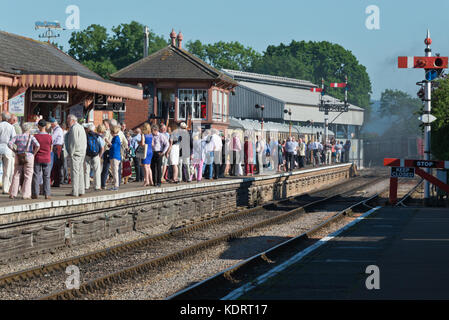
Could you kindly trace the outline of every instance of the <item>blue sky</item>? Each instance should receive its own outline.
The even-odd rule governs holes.
[[[423,70],[413,70],[397,69],[397,56],[424,56],[424,40],[427,28],[431,31],[433,53],[439,53],[443,56],[449,55],[449,27],[446,21],[449,10],[449,0],[435,0],[429,3],[415,0],[322,0],[318,1],[304,0],[234,0],[220,1],[192,0],[188,1],[176,0],[165,1],[141,0],[114,1],[98,0],[51,0],[33,1],[29,0],[15,1],[8,0],[2,7],[3,14],[0,23],[1,30],[26,36],[37,39],[41,31],[34,30],[34,22],[46,20],[51,21],[57,20],[64,25],[68,15],[65,13],[67,5],[77,5],[80,10],[80,29],[94,23],[105,26],[109,29],[113,26],[134,20],[149,26],[154,32],[167,38],[172,28],[177,32],[182,29],[185,41],[198,39],[205,43],[212,43],[220,40],[227,41],[238,41],[261,52],[270,44],[288,43],[292,40],[320,41],[324,40],[339,44],[353,52],[361,64],[365,65],[373,85],[373,99],[379,99],[382,91],[388,88],[404,90],[415,96],[418,88],[415,83],[423,78]],[[369,30],[364,26],[368,15],[364,10],[370,5],[377,5],[380,10],[380,30]],[[61,31],[61,37],[56,41],[67,50],[71,31]]]

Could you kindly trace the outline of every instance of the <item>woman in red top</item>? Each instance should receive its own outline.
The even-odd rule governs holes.
[[[32,198],[37,199],[40,192],[40,184],[43,184],[43,188],[45,199],[50,199],[51,192],[50,191],[51,158],[52,142],[52,136],[46,132],[46,126],[47,124],[45,120],[39,120],[38,125],[39,133],[35,134],[34,136],[40,145],[40,149],[35,156],[34,163],[34,169],[32,185]]]

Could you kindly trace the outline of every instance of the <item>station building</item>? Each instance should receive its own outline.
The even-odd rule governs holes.
[[[6,32],[0,31],[0,102],[2,111],[9,111],[16,114],[22,122],[32,121],[34,115],[38,115],[46,119],[53,116],[60,122],[64,122],[68,113],[73,113],[79,118],[85,118],[88,122],[101,123],[102,119],[111,119],[115,116],[112,111],[95,111],[93,102],[95,94],[104,95],[109,102],[121,102],[127,99],[141,100],[143,93],[141,88],[104,79],[50,43],[42,42]],[[18,104],[13,104],[11,99],[20,96],[23,101]],[[14,107],[19,109],[10,110]]]
[[[213,67],[182,48],[183,34],[172,31],[170,35],[172,44],[122,69],[111,75],[112,79],[129,84],[142,86],[144,90],[144,101],[131,100],[127,102],[127,109],[124,120],[129,128],[135,128],[147,121],[153,122],[160,121],[174,127],[181,122],[187,122],[189,128],[192,124],[201,123],[202,128],[215,128],[221,131],[225,131],[229,124],[229,99],[231,91],[237,86],[237,82],[229,76]]]
[[[282,77],[224,69],[222,71],[232,77],[239,84],[235,89],[235,94],[230,96],[229,116],[242,126],[246,120],[254,120],[260,122],[263,116],[264,122],[264,131],[268,130],[267,124],[272,123],[284,124],[278,127],[285,133],[286,125],[291,126],[292,135],[302,136],[307,141],[311,139],[322,140],[324,133],[324,112],[319,112],[320,94],[309,90],[318,86],[308,81]],[[335,136],[336,140],[351,140],[350,160],[356,162],[358,166],[362,168],[363,141],[359,139],[360,129],[363,124],[364,112],[362,108],[349,104],[349,112],[329,112],[329,136]],[[344,103],[331,96],[324,94],[324,99],[340,103]],[[263,115],[260,108],[256,109],[255,104],[264,105]],[[277,126],[271,125],[272,129]]]

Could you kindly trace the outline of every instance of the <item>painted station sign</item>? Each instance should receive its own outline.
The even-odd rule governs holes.
[[[124,102],[117,102],[113,103],[109,103],[106,105],[95,105],[95,110],[102,111],[124,112],[126,112],[126,106]]]
[[[414,178],[415,172],[415,168],[409,167],[391,167],[391,172],[390,177],[393,178]]]
[[[31,93],[31,102],[38,102],[59,103],[68,103],[69,101],[69,95],[68,91],[60,91],[40,90],[32,90]]]
[[[101,94],[99,94],[95,93],[94,98],[94,105],[97,106],[107,106],[108,104],[107,99],[107,95]]]

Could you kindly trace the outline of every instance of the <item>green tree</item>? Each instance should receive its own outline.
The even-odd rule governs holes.
[[[109,35],[105,27],[95,24],[88,26],[86,29],[72,33],[69,42],[70,48],[67,53],[104,78],[109,78],[110,74],[142,58],[144,42],[143,37],[143,30],[144,26],[136,21],[127,24],[121,24],[112,28],[112,35]],[[150,30],[149,41],[149,54],[167,46],[168,42]]]
[[[144,45],[143,34],[144,25],[132,20],[132,22],[128,24],[122,24],[112,28],[113,36],[109,39],[107,47],[110,59],[118,70],[143,58],[143,49]],[[162,36],[157,36],[154,32],[150,31],[149,38],[149,47],[148,52],[150,54],[159,50],[168,45],[168,43]]]
[[[440,160],[449,160],[449,107],[448,109],[449,101],[449,79],[438,80],[438,88],[433,91],[432,96],[432,114],[437,118],[431,125],[431,152],[434,158]]]
[[[293,41],[287,45],[282,43],[277,46],[272,45],[268,46],[261,59],[256,60],[250,69],[250,71],[280,76],[284,76],[311,81],[316,84],[321,84],[322,77],[326,84],[333,82],[344,82],[346,76],[348,76],[348,82],[350,86],[349,93],[349,102],[363,108],[369,113],[370,108],[371,82],[365,67],[361,65],[351,51],[347,50],[340,45],[331,43],[326,41],[317,42]],[[334,96],[340,99],[344,99],[344,90],[335,88],[327,88],[327,94]]]
[[[71,37],[69,40],[70,49],[68,50],[68,54],[81,62],[88,61],[95,61],[99,62],[107,59],[108,53],[108,45],[109,39],[106,28],[102,26],[96,24],[92,24],[82,31],[72,32]]]
[[[244,71],[249,70],[256,60],[260,59],[261,55],[250,47],[245,47],[240,43],[235,41],[233,42],[226,42],[220,41],[213,44],[203,44],[198,40],[194,41],[187,41],[186,47],[188,51],[218,69],[230,69]]]

